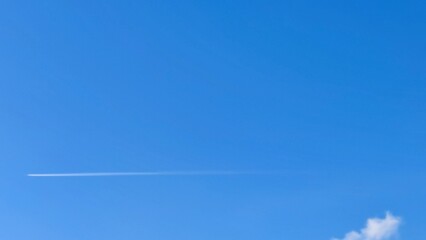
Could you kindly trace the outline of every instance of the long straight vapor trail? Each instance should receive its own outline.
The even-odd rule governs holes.
[[[218,175],[263,175],[276,174],[279,172],[270,172],[250,171],[252,172],[246,171],[159,171],[155,172],[95,172],[73,173],[45,173],[27,174],[27,176],[32,177],[102,177],[125,176],[193,176],[202,175],[206,176],[211,175],[211,176]]]

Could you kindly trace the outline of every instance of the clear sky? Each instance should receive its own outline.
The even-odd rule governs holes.
[[[236,240],[294,239],[303,240],[341,238],[349,231],[364,228],[367,217],[384,217],[387,210],[402,219],[399,239],[422,240],[426,239],[426,73],[426,1],[312,1],[222,1],[127,1],[49,1],[2,0],[0,8],[0,239],[21,240],[104,240],[129,239]],[[142,176],[52,178],[26,177],[30,173],[123,172],[128,171],[281,171],[274,175]]]

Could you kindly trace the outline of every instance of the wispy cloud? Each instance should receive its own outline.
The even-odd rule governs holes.
[[[387,212],[385,218],[372,218],[368,219],[365,227],[359,231],[352,231],[346,234],[344,238],[340,239],[335,238],[332,240],[384,240],[393,238],[398,233],[398,229],[401,223],[401,218],[393,215],[389,212]]]
[[[279,172],[270,172],[252,171],[157,171],[155,172],[90,172],[68,173],[35,173],[27,174],[27,176],[32,177],[103,177],[124,176],[179,176],[214,175],[263,175],[278,174],[282,174]]]

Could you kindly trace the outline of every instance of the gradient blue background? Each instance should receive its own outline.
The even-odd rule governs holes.
[[[426,239],[426,162],[426,67],[426,3],[422,1],[72,1],[36,1],[4,0],[0,6],[0,239],[27,240],[156,239],[222,239],[329,239],[360,228],[368,217],[383,216],[386,209],[403,218],[400,239],[421,240]],[[212,176],[81,178],[28,178],[27,173],[122,171],[160,171],[164,170],[284,170],[287,174],[268,176]]]

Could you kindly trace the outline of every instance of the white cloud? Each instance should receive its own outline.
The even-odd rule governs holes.
[[[335,240],[384,240],[389,239],[396,236],[399,227],[401,223],[401,218],[394,216],[388,212],[384,219],[378,218],[371,218],[367,220],[366,227],[359,231],[360,232],[354,231],[350,232],[346,234],[344,238],[340,239],[332,239]]]

